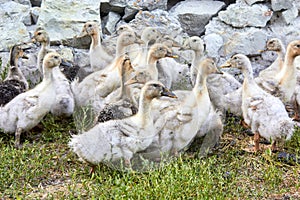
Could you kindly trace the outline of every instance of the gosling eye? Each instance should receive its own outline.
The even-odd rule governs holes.
[[[41,35],[43,33],[39,32],[38,31],[37,35]]]
[[[88,27],[92,27],[92,24],[89,24]]]
[[[192,42],[196,42],[198,40],[194,39],[193,38]]]
[[[297,44],[296,47],[299,48],[300,48],[300,44]]]
[[[54,59],[58,59],[58,56],[54,56]]]

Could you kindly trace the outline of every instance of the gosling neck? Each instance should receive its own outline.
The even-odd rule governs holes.
[[[140,121],[142,126],[146,125],[147,122],[152,122],[152,116],[150,112],[151,108],[151,103],[152,99],[149,98],[142,94],[139,100],[139,106],[138,111],[136,115]]]
[[[193,67],[198,66],[199,66],[199,65],[203,58],[203,51],[198,50],[194,50],[194,56],[192,61],[192,65]]]
[[[150,73],[151,79],[152,80],[158,80],[158,74],[157,63],[158,59],[154,57],[149,54],[147,61],[147,65],[146,68],[149,73]]]
[[[101,42],[100,35],[97,31],[96,33],[95,33],[91,35],[90,35],[92,40],[90,48],[93,49],[97,47],[97,46],[101,46],[100,40]]]
[[[296,68],[294,64],[294,61],[296,56],[289,53],[289,51],[287,51],[285,55],[284,62],[284,64],[278,76],[278,78],[280,82],[285,82],[283,81],[288,80],[292,79],[292,77],[296,76]]]
[[[198,93],[202,93],[206,91],[207,91],[207,87],[206,82],[207,78],[207,74],[203,72],[203,71],[200,66],[200,70],[199,68],[200,71],[197,74],[195,85],[193,89],[194,92]]]

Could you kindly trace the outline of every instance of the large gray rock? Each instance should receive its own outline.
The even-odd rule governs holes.
[[[24,42],[29,40],[29,34],[26,29],[26,27],[23,23],[29,23],[30,19],[30,8],[29,6],[20,4],[13,1],[1,1],[0,8],[0,30],[1,34],[0,35],[0,51],[9,51],[9,47],[17,43]]]
[[[295,6],[293,6],[293,7],[283,12],[282,13],[283,18],[287,24],[290,24],[293,20],[297,18],[298,14],[298,8]]]
[[[198,1],[195,0],[191,1],[184,1],[179,3],[170,10],[170,14],[178,18],[184,31],[190,35],[198,35],[202,34],[205,30],[204,28],[205,26],[214,15],[226,5],[223,2],[219,1]]]
[[[100,16],[99,9],[100,1],[90,0],[86,0],[82,1],[78,0],[70,1],[64,1],[49,0],[45,1],[42,1],[41,10],[38,21],[37,25],[45,28],[49,35],[51,40],[59,40],[69,38],[71,38],[80,33],[84,23],[87,21],[100,21]]]
[[[293,2],[297,3],[296,2],[299,4],[300,3],[296,1],[298,0],[294,1],[296,0],[271,0],[271,2],[272,10],[277,11],[285,9],[289,9],[293,7]]]
[[[267,0],[245,0],[245,2],[249,5],[250,5],[260,2],[264,2]]]
[[[249,6],[245,4],[233,4],[229,6],[228,6],[226,10],[227,11],[220,11],[218,15],[219,18],[225,23],[230,25],[234,27],[241,28],[249,26],[258,27],[265,27],[267,23],[271,18],[273,13],[269,9],[267,6],[259,4],[260,5],[256,4],[255,5]]]
[[[116,31],[116,26],[117,22],[121,19],[121,17],[118,13],[114,12],[109,12],[103,32],[107,34],[111,34]]]

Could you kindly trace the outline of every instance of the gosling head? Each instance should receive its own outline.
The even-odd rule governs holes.
[[[202,68],[202,72],[203,72],[208,75],[209,74],[221,74],[223,73],[219,71],[217,67],[214,59],[212,58],[205,58],[202,62],[201,60],[200,67]]]
[[[43,29],[42,28],[38,28],[34,33],[34,35],[32,39],[32,42],[37,43],[35,42],[44,43],[48,43],[50,40],[48,33]]]
[[[188,50],[201,51],[203,52],[205,48],[203,40],[199,37],[197,36],[193,36],[189,38],[184,42],[184,43],[180,49],[181,50]]]
[[[233,55],[230,59],[227,60],[225,64],[222,65],[221,68],[231,67],[236,68],[242,70],[246,68],[247,67],[251,66],[251,65],[250,61],[248,57],[242,54],[235,54],[237,55]]]
[[[99,26],[97,22],[89,21],[91,22],[86,22],[84,25],[82,30],[80,36],[83,37],[87,35],[92,36],[98,34],[99,30]]]
[[[136,36],[135,32],[131,32],[125,31],[126,32],[122,32],[118,38],[118,43],[123,46],[126,46],[137,43],[139,44],[143,44],[144,42]]]
[[[22,44],[19,44],[15,45],[11,48],[10,53],[10,66],[16,66],[19,64],[14,62],[17,62],[19,58],[23,58],[28,59],[28,57],[24,52],[23,47],[22,49]]]
[[[149,41],[153,40],[156,41],[161,35],[157,28],[151,27],[146,27],[143,31],[141,35],[141,39],[146,43]]]
[[[162,84],[161,82],[157,81],[149,81],[143,86],[142,90],[142,94],[143,92],[145,98],[150,100],[154,98],[158,98],[164,96],[172,98],[177,98],[175,94],[173,93]]]
[[[149,52],[151,57],[157,60],[163,58],[167,57],[176,58],[177,56],[173,54],[172,53],[171,49],[166,46],[167,45],[157,43],[153,45],[152,45]]]
[[[119,35],[124,32],[134,32],[133,28],[129,25],[128,24],[124,24],[122,26],[121,24],[118,28],[117,27],[116,34]]]
[[[287,51],[290,57],[291,56],[293,58],[298,57],[296,56],[300,55],[300,40],[295,40],[291,42],[290,42],[287,48]]]
[[[46,54],[46,56],[44,58],[43,62],[44,68],[52,69],[53,68],[60,65],[61,64],[61,60],[62,60],[60,55],[59,54],[55,52],[53,52]]]

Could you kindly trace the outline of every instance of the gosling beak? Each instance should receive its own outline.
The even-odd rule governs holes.
[[[123,84],[126,86],[131,85],[136,83],[145,84],[145,82],[139,81],[136,76],[134,76],[128,80]]]
[[[223,65],[220,66],[220,68],[227,68],[231,67],[231,65],[230,61],[226,61]]]
[[[23,53],[22,58],[25,59],[29,59],[29,56],[27,54]]]
[[[172,98],[177,98],[177,96],[172,92],[168,89],[164,87],[162,93],[161,91],[161,96],[166,96]]]
[[[145,42],[139,38],[138,39],[137,37],[135,42],[139,44],[145,44]]]
[[[70,62],[65,60],[66,59],[61,59],[61,65],[64,66],[68,67],[72,67],[74,65]]]
[[[174,58],[178,58],[178,55],[175,55],[168,51],[166,55],[166,57]]]
[[[218,69],[217,69],[215,73],[216,74],[222,74],[220,75],[225,74],[223,72]]]
[[[259,53],[262,53],[268,50],[266,49],[262,49],[264,50],[258,50]]]

